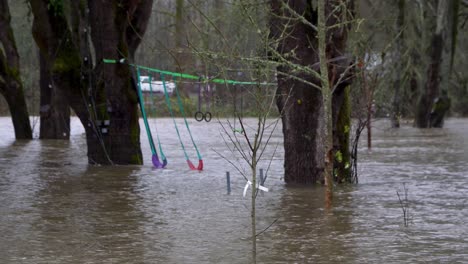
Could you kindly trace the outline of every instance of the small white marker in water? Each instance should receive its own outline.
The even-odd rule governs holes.
[[[248,189],[251,184],[252,186],[252,182],[251,181],[247,181],[247,182],[244,188],[243,195],[245,198]],[[258,184],[257,185],[257,189],[262,190],[260,191],[268,192],[268,188],[265,187]]]

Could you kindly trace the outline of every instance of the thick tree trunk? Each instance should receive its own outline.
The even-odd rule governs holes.
[[[41,54],[39,54],[40,62],[40,135],[40,139],[64,139],[68,140],[70,136],[70,109],[67,97],[63,90],[56,88],[52,80],[52,77],[50,73],[50,66]]]
[[[306,83],[294,79],[287,76],[292,69],[287,65],[280,65],[277,69],[278,73],[277,78],[278,85],[277,94],[277,105],[282,117],[282,125],[284,140],[284,165],[285,175],[284,179],[286,183],[307,184],[323,183],[325,147],[323,143],[324,129],[322,121],[324,117],[321,93],[319,89],[312,87]],[[272,39],[281,41],[276,49],[281,54],[294,50],[297,56],[290,59],[291,63],[302,65],[312,65],[318,62],[317,43],[315,33],[311,28],[301,23],[297,23],[287,28],[288,19],[292,14],[283,10],[283,0],[271,1],[273,16],[270,22]],[[289,5],[298,13],[304,13],[307,8],[312,8],[304,1],[290,1]],[[297,77],[308,82],[319,83],[318,79],[306,74],[296,74]],[[311,20],[316,20],[317,14],[313,11]],[[286,28],[288,37],[282,35]],[[305,39],[315,40],[310,44]]]
[[[325,155],[333,162],[333,152],[326,151],[325,138],[326,124],[325,119],[329,119],[325,115],[321,91],[321,81],[316,75],[296,69],[305,67],[319,71],[319,59],[317,38],[316,31],[307,23],[317,25],[317,12],[309,1],[291,1],[273,0],[271,4],[273,15],[270,21],[271,37],[277,45],[272,52],[272,59],[287,61],[277,68],[278,76],[277,105],[282,115],[285,155],[284,167],[285,171],[285,180],[288,183],[307,184],[324,183]],[[334,88],[349,62],[344,55],[347,37],[347,28],[337,26],[337,30],[328,30],[327,35],[327,60],[335,60],[332,67],[329,63],[329,72],[330,88]],[[341,107],[343,90],[348,85],[348,81],[342,81],[335,90],[332,109],[333,113],[332,124],[335,131],[338,111]],[[333,8],[334,1],[326,1],[327,26],[334,25],[342,16],[328,16]],[[352,8],[352,1],[346,1],[347,6]],[[283,7],[286,3],[292,11]],[[309,23],[299,22],[303,19],[306,19]],[[305,14],[299,20],[298,14]],[[340,142],[335,138],[332,142]],[[342,60],[336,59],[340,57],[344,58]],[[309,83],[315,83],[315,87]]]
[[[96,93],[96,102],[95,111],[100,121],[109,123],[101,132],[102,137],[88,137],[88,145],[95,145],[100,142],[106,146],[105,151],[107,155],[102,155],[97,149],[88,153],[91,162],[105,163],[108,156],[113,163],[122,164],[136,164],[141,163],[140,136],[137,95],[131,79],[132,74],[129,66],[125,64],[117,65],[110,65],[102,64],[101,61],[106,58],[118,59],[122,58],[133,59],[134,50],[129,50],[130,42],[126,37],[133,36],[136,32],[126,32],[128,25],[127,8],[117,6],[111,1],[106,2],[94,1],[90,6],[91,14],[92,39],[95,47],[97,64],[95,71],[95,76],[99,76],[95,87]],[[102,13],[110,14],[104,17]],[[103,132],[107,129],[107,133]]]
[[[428,79],[427,79],[424,93],[421,96],[418,103],[418,107],[415,122],[415,126],[419,128],[426,128],[430,127],[430,119],[432,107],[435,100],[439,93],[439,84],[440,82],[439,77],[443,44],[442,35],[434,35],[432,42],[431,62],[429,66],[428,73]]]
[[[285,183],[309,184],[323,183],[324,160],[323,129],[320,119],[323,119],[322,100],[320,91],[300,82],[296,82],[288,78],[279,76],[278,80],[277,101],[277,105],[282,115],[282,122],[284,141],[284,146],[285,152],[284,157]],[[279,68],[278,71],[283,71],[283,68]],[[292,91],[290,87],[295,87]]]
[[[9,11],[8,0],[0,0],[0,45],[3,49],[0,48],[0,92],[6,99],[10,112],[15,132],[15,137],[18,139],[32,139],[32,132],[26,103],[23,91],[23,87],[20,76],[20,70],[19,57],[16,44],[10,22],[11,22],[11,17]]]
[[[71,1],[71,14],[64,14],[59,11],[48,9],[46,0],[30,0],[34,16],[33,30],[35,39],[42,53],[51,64],[52,82],[68,96],[70,105],[80,119],[85,128],[88,148],[88,161],[93,164],[142,164],[142,155],[140,145],[140,133],[136,90],[132,82],[130,67],[126,64],[111,65],[102,63],[104,58],[115,59],[124,58],[131,61],[146,29],[147,22],[151,12],[152,0],[134,1],[124,4],[119,4],[115,1],[89,1],[89,7],[82,1]],[[92,39],[96,61],[93,65],[90,49]],[[91,31],[91,40],[88,35]]]
[[[444,28],[444,23],[448,6],[448,1],[443,0],[439,0],[437,11],[437,24],[435,33],[432,37],[431,44],[430,62],[427,74],[427,78],[425,88],[418,102],[418,107],[415,119],[415,126],[419,128],[428,128],[431,124],[431,112],[436,98],[439,94],[440,78],[440,72],[442,61],[442,55],[444,44],[443,38]]]

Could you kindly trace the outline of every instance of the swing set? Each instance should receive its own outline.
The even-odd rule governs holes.
[[[182,139],[179,128],[176,122],[172,103],[169,97],[168,86],[165,76],[169,76],[173,78],[188,79],[199,82],[198,91],[198,108],[195,114],[195,119],[200,122],[203,120],[210,123],[212,116],[210,110],[209,97],[206,101],[206,112],[201,112],[202,96],[202,89],[201,84],[205,83],[204,92],[209,96],[213,95],[209,82],[217,84],[246,85],[250,85],[259,84],[256,82],[246,82],[223,79],[211,79],[183,73],[171,72],[129,63],[124,59],[118,60],[104,59],[103,62],[109,64],[127,64],[133,68],[132,73],[136,82],[136,86],[140,108],[152,154],[152,162],[155,168],[165,168],[168,163],[167,159],[163,151],[161,141],[157,132],[157,128],[155,129],[160,156],[159,158],[147,117],[141,83],[141,72],[142,70],[159,76],[163,86],[165,100],[177,134],[179,142],[183,151],[188,167],[192,170],[203,171],[203,160],[192,134],[178,89],[176,85],[173,91],[176,95],[177,101],[177,105],[182,116],[193,146],[196,152],[199,164],[195,166],[190,159]],[[152,77],[149,75],[150,100],[154,103],[154,92],[152,86]],[[156,116],[155,106],[151,104],[152,115]],[[242,109],[242,101],[241,106]]]
[[[164,98],[174,125],[177,135],[187,163],[190,169],[199,171],[203,170],[203,160],[194,139],[187,120],[182,101],[176,85],[174,91],[177,97],[177,102],[179,110],[183,116],[184,122],[192,143],[196,151],[199,165],[195,166],[189,157],[185,146],[181,137],[180,130],[175,119],[174,110],[169,95],[168,86],[166,80],[167,73],[156,72],[159,76],[162,83]],[[148,124],[147,116],[145,112],[145,107],[141,85],[141,72],[142,68],[139,66],[134,66],[137,73],[137,86],[139,102],[149,141],[152,153],[152,159],[153,165],[157,168],[165,168],[167,164],[167,159],[162,148],[158,133],[156,133],[162,162],[160,161],[153,141],[151,130]],[[154,98],[152,77],[150,74],[149,78],[150,100],[154,103]],[[151,107],[153,116],[156,116],[156,111],[153,103],[152,102]],[[148,72],[152,72],[150,70],[146,69]]]

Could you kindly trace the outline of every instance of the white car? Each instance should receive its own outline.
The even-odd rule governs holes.
[[[143,93],[144,92],[149,93],[151,90],[151,88],[154,93],[163,93],[164,95],[164,89],[163,82],[161,81],[156,81],[152,80],[151,83],[151,87],[150,84],[150,80],[149,76],[140,76],[140,87]],[[172,94],[173,93],[175,88],[176,88],[176,84],[174,82],[170,81],[165,81],[166,91],[167,89],[168,94]]]

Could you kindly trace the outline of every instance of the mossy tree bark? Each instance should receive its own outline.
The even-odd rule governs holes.
[[[334,63],[328,63],[328,70],[329,92],[333,92],[333,96],[323,101],[320,75],[313,74],[311,70],[319,73],[319,66],[318,39],[316,30],[318,17],[316,8],[311,1],[297,0],[291,1],[271,0],[272,16],[270,22],[271,39],[275,46],[271,59],[281,62],[277,68],[278,74],[277,105],[282,115],[285,156],[284,166],[285,170],[285,179],[286,183],[305,184],[313,184],[324,181],[325,163],[326,156],[333,163],[333,154],[330,149],[335,141],[337,145],[342,141],[337,139],[329,140],[328,144],[324,144],[326,134],[330,127],[325,121],[329,120],[332,130],[337,131],[338,112],[344,100],[344,89],[352,81],[348,78],[340,78],[349,65],[349,59],[345,54],[347,38],[348,24],[337,25],[346,22],[341,19],[346,19],[353,8],[353,1],[344,1],[342,9],[335,9],[337,1],[325,1],[326,25],[328,29],[326,33],[326,59]],[[331,105],[332,118],[325,116],[324,107],[324,102]],[[349,148],[344,155],[349,155]],[[335,25],[333,29],[328,28]]]
[[[55,86],[50,73],[50,66],[46,59],[39,53],[40,69],[40,136],[39,134],[40,139],[63,139],[68,140],[70,137],[70,109],[67,96],[62,89],[59,89]]]
[[[0,48],[0,94],[4,96],[7,102],[10,112],[15,132],[16,139],[32,139],[32,132],[27,107],[23,90],[23,86],[20,75],[20,69],[19,56],[12,28],[11,27],[11,17],[7,0],[0,0],[0,43],[3,49]]]
[[[335,155],[334,158],[334,181],[341,183],[353,183],[355,179],[353,179],[351,171],[350,137],[351,125],[351,110],[350,87],[348,86],[343,90],[343,94],[341,96],[335,95],[336,100],[341,97],[343,101],[339,103],[335,101],[333,103],[334,106],[340,106],[336,116],[335,127],[333,131],[334,139],[333,147]]]
[[[117,1],[60,1],[61,5],[51,8],[48,0],[30,0],[34,17],[33,34],[43,56],[51,66],[51,74],[54,85],[63,91],[68,99],[71,107],[75,112],[85,128],[88,148],[88,161],[93,164],[142,164],[142,156],[140,142],[140,134],[137,98],[130,67],[126,64],[110,65],[102,63],[104,58],[116,59],[125,58],[132,61],[136,50],[141,41],[140,37],[144,34],[149,17],[151,13],[152,0],[140,1],[132,1],[122,4]],[[90,52],[93,47],[94,53]]]

